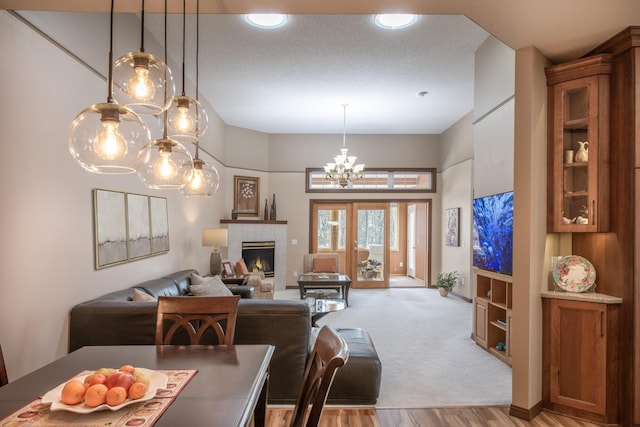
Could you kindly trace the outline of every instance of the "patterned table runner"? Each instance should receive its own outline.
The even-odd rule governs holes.
[[[139,426],[146,427],[152,426],[168,407],[191,379],[195,376],[198,370],[157,370],[169,377],[166,389],[159,389],[155,397],[147,401],[131,404],[116,411],[102,410],[86,414],[79,414],[62,410],[58,411],[49,411],[49,404],[42,404],[41,399],[37,399],[0,421],[0,426],[6,427],[25,426],[41,426],[48,427],[55,426],[112,427]],[[85,375],[93,371],[84,371],[75,376]]]

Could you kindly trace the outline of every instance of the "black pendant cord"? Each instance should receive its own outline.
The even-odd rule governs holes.
[[[141,46],[140,51],[143,52],[144,52],[144,19],[145,15],[144,11],[145,9],[144,2],[145,4],[144,0],[142,0],[141,20]]]
[[[186,45],[185,41],[186,37],[186,0],[183,0],[183,32],[182,55],[182,96],[185,96],[185,51]]]
[[[165,0],[164,3],[164,57],[165,63],[167,60],[168,53],[167,42],[167,0]],[[164,114],[163,139],[168,139],[168,134],[167,130],[168,126],[168,109],[164,109]],[[165,66],[164,77],[164,100],[166,104],[167,92],[167,72],[168,66]]]
[[[114,103],[113,92],[113,68],[112,64],[113,52],[113,26],[114,6],[115,0],[111,0],[110,19],[110,41],[108,58],[109,62],[108,71],[108,92],[107,103]]]
[[[195,88],[196,104],[198,100],[199,96],[199,23],[200,19],[199,10],[199,0],[197,0],[196,3],[196,63]],[[199,157],[199,110],[196,106],[196,141],[195,158],[198,159]]]

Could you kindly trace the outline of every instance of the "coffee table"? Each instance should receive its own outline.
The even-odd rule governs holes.
[[[307,290],[318,289],[335,289],[339,291],[341,296],[344,300],[348,308],[349,305],[348,300],[348,296],[351,280],[347,275],[339,274],[304,274],[298,277],[298,284],[300,292],[300,298],[305,299]]]
[[[341,299],[331,299],[312,297],[307,297],[306,299],[310,309],[312,321],[312,326],[318,326],[316,322],[323,317],[329,313],[345,309],[346,305],[345,301]]]

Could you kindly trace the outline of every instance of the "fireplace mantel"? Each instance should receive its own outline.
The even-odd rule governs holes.
[[[242,257],[242,242],[271,241],[275,242],[274,262],[275,266],[274,273],[274,282],[276,290],[284,290],[286,287],[286,281],[287,221],[236,220],[231,220],[221,219],[219,224],[228,226],[228,258],[231,260],[236,260]]]

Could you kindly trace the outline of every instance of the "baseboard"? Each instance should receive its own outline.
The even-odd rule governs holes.
[[[512,404],[510,407],[509,414],[511,416],[529,421],[533,420],[537,416],[542,412],[543,406],[542,401],[540,401],[535,405],[529,409],[519,407]]]
[[[472,303],[472,299],[471,299],[467,297],[457,293],[454,291],[450,291],[449,294],[454,296],[465,301],[465,302]]]

